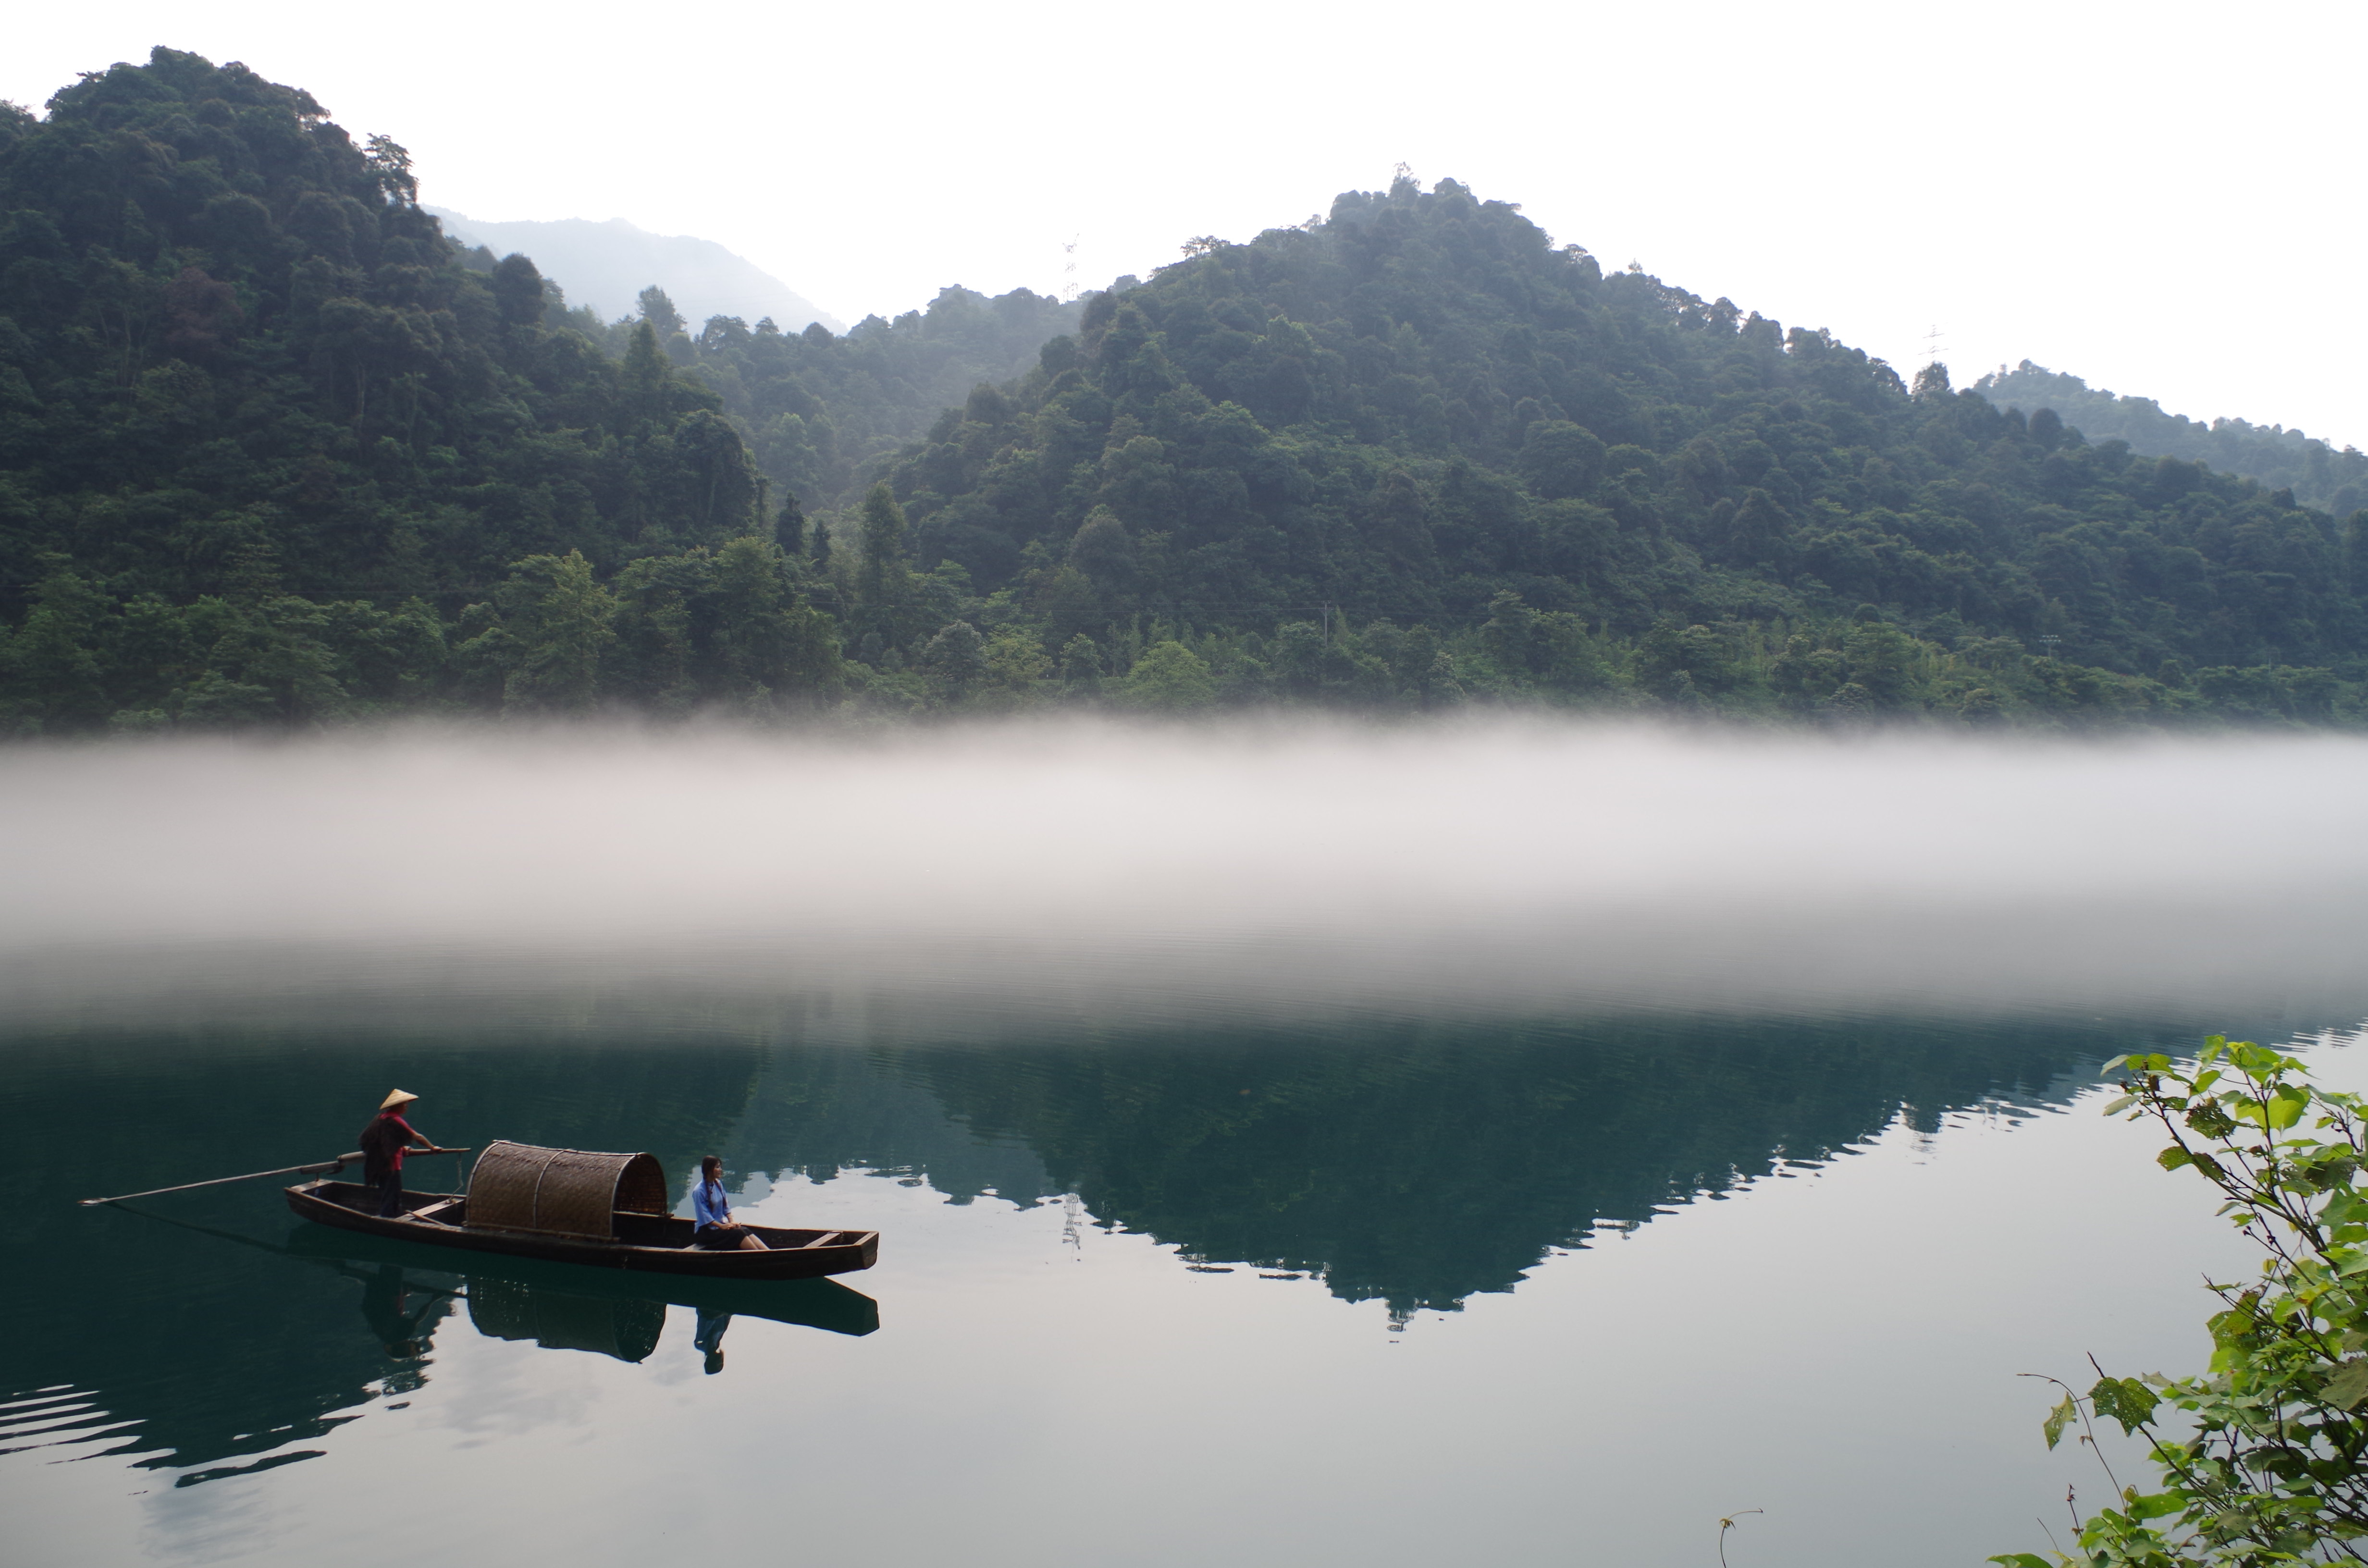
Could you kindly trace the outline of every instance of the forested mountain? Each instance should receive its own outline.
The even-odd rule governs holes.
[[[2350,719],[2367,670],[2368,513],[2343,523],[2259,485],[1999,409],[1930,366],[1912,386],[1857,349],[1595,261],[1452,181],[1340,196],[1326,219],[1239,244],[1195,240],[1180,263],[1072,305],[951,290],[927,310],[834,335],[713,318],[695,335],[656,290],[627,329],[554,309],[531,260],[464,252],[418,204],[405,153],[382,137],[358,148],[304,93],[165,49],[0,119],[0,714],[15,731],[325,720],[372,712],[855,706],[894,711],[1004,710],[1059,700],[1171,710],[1226,702],[1314,702],[1369,709],[1510,700],[1780,714],[2071,722],[2204,714],[2286,722]]]
[[[785,333],[768,317],[751,326],[738,316],[712,316],[695,329],[662,286],[641,289],[632,313],[606,322],[591,308],[572,303],[560,278],[546,277],[546,326],[575,331],[621,362],[645,323],[672,364],[716,392],[762,473],[806,503],[828,507],[860,498],[884,460],[922,437],[949,405],[959,405],[980,382],[1007,382],[1034,367],[1042,345],[1075,326],[1080,308],[1021,289],[992,299],[959,286],[944,288],[928,307],[887,319],[870,315],[842,336],[812,323],[802,332]],[[466,265],[490,274],[498,262],[481,246],[463,258]]]
[[[1448,180],[1428,193],[1403,178],[1389,192],[1344,195],[1324,222],[1232,244],[1210,241],[1142,289],[1096,297],[1076,338],[1048,345],[1036,373],[947,417],[894,474],[919,555],[958,561],[997,616],[1032,617],[1068,665],[1097,655],[1071,640],[1145,615],[1176,628],[1221,689],[1434,702],[1479,689],[1580,698],[1606,692],[1728,710],[1951,710],[1965,717],[2104,710],[2330,715],[2361,672],[2362,529],[2194,463],[2135,460],[2124,443],[2090,446],[2054,415],[2005,415],[1928,366],[1912,387],[1857,349],[1627,272],[1603,276],[1591,257]]]
[[[2352,447],[2336,449],[2330,443],[2280,426],[2259,426],[2241,419],[2217,418],[2208,423],[2166,413],[2156,400],[2090,389],[2081,378],[2047,369],[2025,359],[2010,371],[2003,369],[1979,379],[1974,388],[2002,409],[2018,409],[2029,415],[2048,408],[2093,441],[2119,438],[2141,456],[2177,458],[2253,480],[2267,487],[2288,489],[2303,504],[2345,517],[2368,503],[2368,455]]]
[[[575,332],[546,329],[542,279],[523,257],[478,272],[419,206],[403,149],[381,138],[358,148],[307,94],[162,49],[147,63],[88,76],[57,95],[41,121],[11,110],[0,135],[0,574],[14,631],[4,651],[6,710],[18,729],[317,719],[420,704],[577,706],[608,693],[656,702],[674,691],[833,690],[839,659],[828,622],[799,597],[795,568],[770,540],[764,484],[713,392],[677,374],[646,328],[617,363]]]
[[[429,206],[449,236],[472,248],[484,247],[495,258],[511,254],[528,254],[545,276],[564,281],[570,304],[589,308],[603,321],[631,314],[642,289],[659,286],[700,319],[711,314],[738,315],[751,321],[769,317],[792,333],[817,320],[836,333],[842,324],[775,277],[714,241],[693,236],[655,234],[624,220],[486,221]]]
[[[962,287],[949,287],[926,307],[888,320],[870,315],[841,337],[810,328],[802,334],[781,334],[730,317],[710,317],[693,336],[663,293],[643,301],[643,313],[666,328],[661,339],[692,379],[715,390],[749,442],[753,459],[775,483],[820,506],[858,500],[882,458],[922,437],[947,407],[961,404],[980,382],[1005,383],[1034,367],[1043,343],[1075,327],[1081,308],[1022,289],[991,298]],[[606,339],[620,355],[629,344],[632,324],[611,324]]]

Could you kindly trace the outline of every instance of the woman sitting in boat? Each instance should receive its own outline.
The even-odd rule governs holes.
[[[722,1179],[721,1158],[711,1154],[700,1161],[700,1179],[694,1187],[691,1197],[696,1224],[693,1245],[708,1250],[768,1250],[766,1243],[749,1232],[732,1217]]]

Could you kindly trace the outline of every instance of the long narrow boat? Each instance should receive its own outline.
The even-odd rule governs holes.
[[[440,1275],[455,1282],[486,1279],[563,1295],[654,1301],[707,1314],[728,1314],[860,1337],[880,1327],[879,1302],[836,1278],[759,1280],[663,1274],[561,1264],[502,1254],[457,1255],[440,1246],[305,1224],[292,1227],[283,1253],[327,1267],[366,1269],[393,1264],[413,1276]]]
[[[557,1150],[501,1142],[489,1145],[474,1163],[466,1194],[404,1193],[399,1217],[376,1214],[377,1193],[359,1183],[316,1179],[284,1189],[290,1207],[300,1217],[338,1229],[442,1246],[598,1267],[721,1279],[769,1280],[804,1278],[864,1270],[877,1262],[878,1232],[747,1226],[767,1249],[706,1250],[692,1246],[693,1222],[669,1214],[663,1169],[651,1154]]]

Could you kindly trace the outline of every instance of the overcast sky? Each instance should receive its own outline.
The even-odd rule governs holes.
[[[1190,6],[916,3],[551,8],[417,0],[393,10],[228,0],[205,6],[117,0],[18,13],[0,68],[0,96],[35,108],[74,75],[168,43],[311,89],[356,136],[382,131],[413,150],[426,200],[489,220],[624,217],[648,229],[720,240],[845,320],[914,308],[945,284],[1058,290],[1072,234],[1084,287],[1165,264],[1195,234],[1240,239],[1324,210],[1337,190],[1383,187],[1402,160],[1427,184],[1451,175],[1621,267],[1634,258],[1670,283],[1841,336],[1910,369],[1935,325],[1958,382],[2023,357],[2195,416],[2239,415],[2368,447],[2368,420],[2350,369],[2368,357],[2351,291],[2363,234],[2356,86],[2368,6],[2330,3],[1875,3],[1323,5],[1210,0]]]

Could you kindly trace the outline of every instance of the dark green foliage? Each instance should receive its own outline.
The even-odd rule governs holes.
[[[468,701],[570,711],[654,683],[605,619],[617,600],[599,579],[670,559],[690,573],[768,522],[761,480],[714,392],[677,375],[644,331],[616,365],[574,331],[546,327],[546,286],[529,259],[465,256],[418,207],[407,153],[384,137],[358,149],[307,95],[162,48],[142,66],[120,65],[60,92],[39,123],[12,119],[0,147],[0,606],[13,632],[0,648],[0,722],[20,731],[189,722],[312,722],[374,710]],[[705,698],[829,688],[837,655],[747,650],[814,640],[776,551],[772,606],[725,655],[692,659]]]
[[[992,299],[958,286],[943,290],[926,310],[907,312],[890,321],[870,316],[840,336],[815,323],[798,333],[784,333],[768,318],[750,326],[738,317],[711,317],[694,337],[662,290],[645,290],[639,319],[650,323],[677,362],[720,395],[723,406],[746,437],[757,466],[774,483],[815,504],[844,504],[859,498],[884,458],[928,433],[951,407],[967,405],[970,423],[993,432],[1008,418],[992,383],[1007,382],[1034,364],[1044,342],[1074,327],[1079,309],[1022,289]],[[569,318],[621,358],[636,322],[599,324],[587,310]]]
[[[1421,628],[1459,692],[1843,717],[1931,712],[1971,722],[2200,715],[2264,722],[2319,722],[2353,713],[2368,631],[2352,583],[2366,537],[2248,482],[2002,412],[1928,366],[1909,389],[1889,367],[1841,344],[1626,272],[1605,278],[1590,257],[1450,180],[1425,193],[1403,179],[1388,192],[1343,195],[1325,223],[1266,233],[1246,245],[1201,241],[1149,283],[1091,297],[1075,335],[1053,341],[1027,376],[941,418],[888,476],[907,514],[916,566],[949,559],[1035,621],[1048,650],[1083,637],[1186,638],[1234,695],[1404,704],[1441,688],[1363,644]],[[1320,625],[1316,656],[1292,640]]]
[[[947,290],[927,309],[835,335],[714,317],[695,334],[656,287],[630,321],[601,324],[523,257],[461,250],[417,205],[409,155],[382,136],[359,148],[305,94],[163,49],[62,91],[42,120],[11,114],[0,131],[0,726],[19,733],[188,723],[313,723],[400,709],[547,711],[854,701],[898,712],[1089,700],[1168,710],[1264,701],[1386,709],[1506,700],[1749,714],[2067,723],[2203,716],[2273,725],[2349,722],[2368,706],[2368,511],[2344,524],[2244,480],[1996,407],[1928,366],[1913,387],[1858,350],[1596,262],[1452,181],[1340,196],[1328,220],[1235,244],[1203,238],[1175,266],[1074,304]]]
[[[2339,451],[2327,442],[2279,426],[2259,426],[2241,419],[2217,418],[2208,423],[2166,413],[2156,401],[2091,389],[2078,377],[2055,372],[2024,359],[2015,369],[1983,377],[1974,388],[1999,407],[2024,411],[2033,437],[2054,444],[2066,425],[2077,426],[2091,440],[2123,439],[2140,456],[2174,458],[2257,481],[2263,488],[2290,490],[2303,504],[2342,517],[2368,505],[2368,455],[2348,446]]]
[[[2158,1490],[2149,1494],[2107,1471],[2116,1495],[2080,1523],[2080,1558],[2055,1553],[2055,1564],[2114,1568],[2262,1568],[2280,1563],[2360,1561],[2368,1509],[2368,1308],[2358,1280],[2368,1272],[2368,1209],[2356,1182],[2368,1149],[2368,1099],[2315,1086],[2302,1060],[2214,1035],[2192,1062],[2147,1052],[2115,1059],[2124,1093],[2103,1108],[2158,1126],[2170,1141],[2156,1158],[2166,1170],[2192,1169],[2211,1182],[2240,1233],[2267,1252],[2259,1271],[2208,1286],[2224,1308],[2208,1320],[2214,1347],[2207,1373],[2185,1378],[2101,1376],[2084,1398],[2066,1385],[2041,1428],[2051,1449],[2077,1424],[2087,1445],[2103,1418],[2147,1439]],[[2010,1568],[2055,1568],[2034,1552],[1989,1558]],[[2156,1425],[2164,1405],[2181,1418]]]

